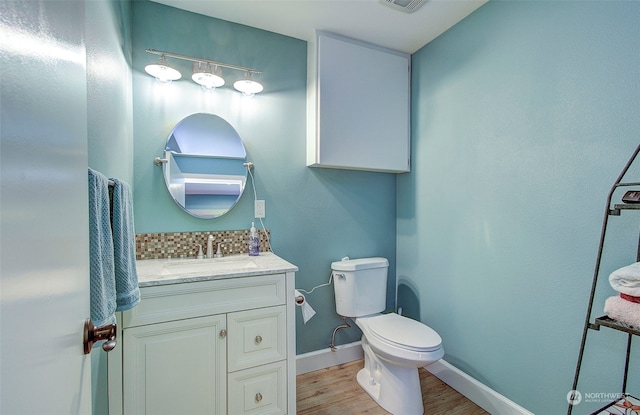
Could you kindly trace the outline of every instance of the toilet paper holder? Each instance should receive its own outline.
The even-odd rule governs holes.
[[[306,324],[316,313],[310,305],[306,300],[305,296],[297,290],[295,290],[295,295],[294,299],[297,307],[301,308],[304,324]]]

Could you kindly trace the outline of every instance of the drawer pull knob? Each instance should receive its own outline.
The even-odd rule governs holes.
[[[227,333],[226,329],[222,329],[219,334],[220,336],[220,338],[225,338],[227,334]]]
[[[256,344],[260,344],[262,341],[263,340],[261,336],[259,335],[255,337],[255,342]]]
[[[255,397],[255,401],[259,403],[263,398],[261,394],[262,393],[257,393]]]

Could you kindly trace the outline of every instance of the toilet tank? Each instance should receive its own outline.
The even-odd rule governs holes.
[[[332,263],[333,281],[335,293],[336,311],[339,315],[346,317],[359,317],[382,312],[386,307],[386,291],[388,264],[387,258],[373,257],[374,258],[346,259]]]

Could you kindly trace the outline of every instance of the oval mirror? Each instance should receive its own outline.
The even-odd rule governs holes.
[[[238,202],[243,192],[247,177],[247,169],[244,165],[246,158],[246,151],[240,136],[228,122],[217,115],[202,113],[187,116],[174,127],[167,139],[165,147],[165,157],[163,161],[163,172],[166,186],[174,201],[184,210],[195,217],[208,219],[218,217],[228,212]]]

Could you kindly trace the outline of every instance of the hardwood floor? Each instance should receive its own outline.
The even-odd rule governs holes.
[[[359,360],[345,364],[297,376],[297,415],[350,415],[363,414],[384,415],[389,413],[376,404],[365,391],[361,389],[356,380],[356,374],[363,366],[363,361]],[[429,415],[480,415],[489,414],[424,369],[420,369],[420,375],[425,413]]]

